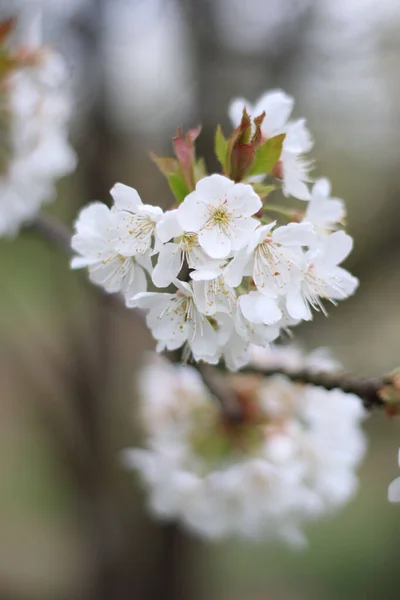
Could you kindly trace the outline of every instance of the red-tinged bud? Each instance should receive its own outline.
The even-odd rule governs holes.
[[[252,138],[252,144],[256,147],[254,148],[258,148],[263,141],[265,141],[265,139],[262,134],[261,127],[262,124],[266,115],[265,110],[261,115],[255,118],[254,119],[255,131]]]
[[[195,167],[196,163],[195,142],[201,131],[201,125],[189,131],[183,136],[183,132],[182,127],[178,127],[177,134],[173,139],[174,151],[181,169],[182,174],[188,190],[193,190],[195,186]]]
[[[256,118],[253,125],[250,117],[244,107],[241,122],[232,135],[228,144],[228,175],[236,182],[241,181],[249,171],[254,161],[256,151],[262,141],[261,126],[265,113]]]
[[[7,42],[14,31],[16,26],[17,21],[15,17],[12,17],[8,19],[1,22],[0,23],[0,46],[2,46]]]

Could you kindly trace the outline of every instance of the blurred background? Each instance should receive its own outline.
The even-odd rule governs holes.
[[[309,528],[309,550],[300,553],[281,547],[237,543],[205,544],[187,536],[173,525],[161,526],[150,521],[143,510],[144,496],[133,477],[119,466],[118,451],[138,443],[134,373],[144,351],[153,345],[142,324],[87,283],[84,273],[70,273],[67,258],[27,228],[16,241],[0,241],[0,600],[176,600],[318,600],[399,599],[400,507],[387,502],[387,485],[398,473],[396,458],[400,439],[399,423],[376,413],[367,423],[370,451],[362,469],[359,494],[343,511]],[[400,2],[394,0],[110,0],[0,0],[0,18],[19,11],[23,22],[40,3],[44,8],[45,38],[63,53],[69,65],[76,108],[71,135],[81,161],[76,174],[60,183],[58,200],[48,209],[70,226],[79,207],[93,199],[108,201],[108,190],[118,180],[137,188],[145,202],[166,206],[173,202],[166,185],[148,158],[148,150],[166,155],[177,126],[204,124],[198,150],[214,168],[212,133],[219,122],[228,133],[227,104],[234,95],[254,100],[265,90],[280,87],[296,98],[295,117],[306,117],[315,141],[316,174],[332,178],[334,195],[347,200],[348,229],[355,239],[355,249],[347,265],[362,283],[355,297],[296,331],[297,340],[308,349],[329,345],[348,370],[361,375],[377,375],[400,365]]]

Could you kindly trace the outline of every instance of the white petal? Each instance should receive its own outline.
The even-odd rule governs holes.
[[[276,89],[267,92],[259,98],[255,105],[253,112],[253,116],[258,116],[265,110],[266,115],[262,125],[262,130],[265,135],[268,136],[280,130],[285,126],[294,106],[294,100],[282,90]]]
[[[201,246],[211,258],[225,258],[231,253],[231,240],[224,233],[220,231],[218,227],[209,227],[201,230],[198,236],[198,240]]]
[[[329,179],[325,178],[321,178],[317,179],[312,189],[312,195],[324,198],[329,198],[331,191],[331,185]]]
[[[218,174],[214,174],[199,180],[196,186],[196,192],[201,200],[209,205],[215,206],[225,201],[229,190],[235,186],[234,182],[225,176]]]
[[[234,257],[224,270],[223,276],[225,281],[229,286],[234,287],[239,286],[243,278],[245,269],[247,265],[252,259],[244,251],[235,255]]]
[[[289,314],[292,318],[302,320],[311,320],[312,318],[311,312],[308,307],[301,293],[300,286],[293,286],[288,292],[286,302],[286,306]]]
[[[308,246],[313,244],[316,240],[316,234],[313,225],[310,223],[304,222],[306,223],[289,223],[288,225],[279,227],[273,232],[272,237],[274,241],[282,245],[289,246]]]
[[[212,268],[200,268],[195,270],[190,273],[190,276],[193,281],[208,281],[218,278],[222,273],[222,269],[218,268],[210,269]]]
[[[239,183],[231,187],[228,193],[228,203],[229,211],[234,218],[243,217],[250,217],[259,211],[262,206],[261,200],[250,185]]]
[[[234,98],[230,103],[228,110],[228,115],[234,127],[238,127],[241,121],[243,112],[243,108],[246,107],[248,114],[252,114],[252,106],[246,99],[242,98]]]
[[[338,231],[331,234],[330,236],[326,238],[324,250],[325,264],[334,266],[340,264],[350,253],[353,247],[353,239],[343,231]]]
[[[281,319],[282,314],[275,301],[256,292],[250,292],[239,297],[239,302],[242,313],[245,318],[252,323],[257,324],[263,324],[268,325],[276,323]]]
[[[286,136],[284,142],[284,150],[298,154],[309,152],[313,146],[313,141],[307,128],[305,119],[300,119],[289,124],[286,131]]]
[[[245,247],[248,243],[259,224],[259,221],[254,218],[238,218],[228,225],[228,234],[230,238],[232,250],[236,251],[240,250]]]
[[[400,477],[397,478],[391,482],[388,488],[388,500],[391,502],[400,502]]]
[[[163,301],[174,298],[176,296],[173,294],[154,292],[144,292],[138,294],[135,298],[136,302],[135,306],[145,309],[152,309],[159,305],[161,301]]]
[[[189,194],[177,210],[177,219],[179,224],[183,229],[184,231],[191,232],[198,232],[206,223],[209,217],[209,212],[207,204],[204,203],[196,191]]]
[[[177,214],[177,209],[165,212],[161,220],[157,223],[156,232],[157,236],[164,244],[173,238],[182,235],[183,231],[181,226],[178,221]]]
[[[122,290],[124,294],[127,307],[136,307],[136,301],[132,299],[139,294],[147,291],[147,280],[145,272],[143,268],[138,265],[136,265],[134,276],[129,284],[124,286]]]
[[[153,282],[156,286],[161,288],[169,286],[178,275],[181,268],[181,251],[179,245],[174,243],[168,243],[163,246],[159,253],[157,263],[153,270],[152,277]]]
[[[141,199],[137,191],[133,188],[120,183],[116,183],[113,187],[110,192],[114,200],[116,208],[120,210],[124,210],[132,212],[135,212],[135,210],[138,206],[143,205]]]

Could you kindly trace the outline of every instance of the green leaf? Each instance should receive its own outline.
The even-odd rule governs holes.
[[[170,188],[176,199],[180,204],[188,194],[188,189],[185,181],[182,175],[175,173],[168,173],[167,177]]]
[[[179,168],[179,165],[177,160],[173,158],[167,157],[160,157],[150,151],[150,156],[151,160],[155,163],[161,172],[168,178],[169,174],[178,172]]]
[[[265,174],[270,172],[278,161],[281,155],[283,143],[286,134],[281,134],[272,138],[271,138],[257,150],[254,162],[252,167],[248,174],[249,176]]]
[[[219,162],[220,162],[221,166],[225,169],[226,165],[226,160],[228,148],[228,142],[225,138],[222,131],[222,130],[219,124],[216,131],[215,140],[215,152]]]
[[[196,182],[203,178],[207,176],[207,170],[204,158],[199,158],[195,165],[195,178]]]
[[[266,185],[258,183],[253,183],[255,184],[252,184],[254,191],[259,195],[261,199],[265,199],[266,198],[276,189],[276,185]]]

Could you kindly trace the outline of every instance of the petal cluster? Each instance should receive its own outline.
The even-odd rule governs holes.
[[[148,491],[150,511],[160,519],[177,519],[190,530],[204,537],[215,539],[232,536],[254,539],[280,539],[295,545],[304,544],[303,525],[339,508],[351,498],[357,487],[356,469],[365,452],[365,440],[360,426],[364,413],[358,398],[337,390],[328,392],[320,388],[297,385],[280,376],[248,381],[245,376],[235,376],[226,384],[236,386],[242,397],[247,394],[246,406],[252,416],[237,427],[225,423],[218,406],[205,388],[197,372],[190,367],[182,368],[158,359],[149,363],[141,374],[142,418],[147,438],[146,449],[125,450],[123,457],[125,464],[139,472]]]
[[[77,219],[73,247],[78,254],[72,262],[72,267],[87,267],[92,281],[103,286],[108,292],[123,292],[128,307],[137,307],[147,311],[147,323],[157,343],[157,351],[181,349],[182,360],[204,361],[214,365],[223,360],[229,370],[237,371],[251,360],[251,344],[267,349],[280,335],[301,322],[312,319],[314,311],[327,312],[327,302],[335,304],[353,294],[359,281],[341,266],[352,249],[353,241],[343,230],[344,204],[340,199],[330,197],[330,182],[324,178],[317,180],[310,191],[304,180],[298,197],[308,201],[301,212],[270,204],[268,194],[271,187],[252,181],[251,173],[242,181],[235,181],[222,174],[207,175],[195,162],[194,139],[190,138],[178,159],[156,158],[157,163],[179,187],[178,203],[165,212],[156,206],[143,204],[136,190],[119,183],[110,191],[114,201],[112,210],[97,202],[84,209]],[[285,161],[294,159],[301,164],[300,154],[312,146],[303,121],[288,121],[294,101],[281,91],[267,93],[252,111],[266,113],[256,120],[266,139],[282,132],[286,135],[280,160],[284,167],[283,192],[297,195],[286,181]],[[219,133],[219,153],[229,158],[229,143]],[[258,138],[255,151],[264,148],[257,158],[258,168],[268,145]],[[231,104],[232,119],[242,105],[242,100]],[[251,134],[252,123],[247,115],[247,135]]]
[[[76,165],[76,155],[68,141],[68,124],[72,107],[68,90],[69,75],[63,60],[59,55],[48,49],[40,48],[29,53],[29,57],[0,79],[2,154],[0,160],[0,236],[12,236],[17,233],[21,225],[34,217],[39,211],[43,204],[52,200],[55,194],[55,183],[61,177],[73,171]]]

